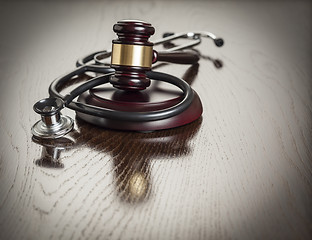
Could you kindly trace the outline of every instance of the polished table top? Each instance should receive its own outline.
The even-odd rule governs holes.
[[[312,114],[312,54],[311,1],[281,1],[130,1],[118,2],[86,1],[0,2],[1,33],[0,46],[0,99],[1,152],[0,165],[0,239],[311,239],[312,235],[312,156]],[[48,96],[47,90],[51,81],[62,74],[73,70],[76,59],[93,51],[110,48],[112,39],[116,37],[112,30],[113,23],[126,18],[144,20],[153,24],[157,31],[150,41],[160,38],[163,32],[174,31],[206,30],[224,38],[225,46],[217,49],[211,41],[206,39],[196,48],[202,55],[198,66],[190,66],[170,64],[158,66],[157,70],[186,78],[201,98],[204,110],[202,117],[193,123],[176,129],[146,133],[125,132],[104,129],[76,120],[74,130],[67,138],[56,142],[44,143],[32,140],[31,127],[40,117],[31,109],[36,101]],[[216,58],[224,64],[219,69],[213,64]],[[67,108],[63,113],[75,118],[75,113]]]

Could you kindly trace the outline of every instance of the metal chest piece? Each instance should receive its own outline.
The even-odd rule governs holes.
[[[64,103],[61,99],[57,98],[47,98],[41,100],[34,104],[33,108],[35,112],[41,115],[41,120],[35,123],[31,129],[32,133],[35,137],[47,139],[54,139],[59,138],[63,136],[73,129],[73,120],[67,116],[61,115],[60,111],[64,107]]]

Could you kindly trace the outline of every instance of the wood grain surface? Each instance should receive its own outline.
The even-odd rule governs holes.
[[[38,1],[10,2],[0,2],[0,114],[1,148],[0,171],[0,239],[312,239],[312,93],[312,7],[310,1],[83,1]],[[210,31],[225,39],[225,46],[217,49],[211,40],[205,39],[196,49],[202,54],[198,68],[172,64],[160,65],[156,69],[188,79],[201,98],[204,110],[203,116],[192,124],[174,129],[149,133],[135,133],[102,129],[80,121],[75,121],[75,130],[66,137],[55,142],[43,142],[33,141],[30,128],[40,118],[32,109],[34,102],[48,96],[47,90],[51,81],[62,74],[73,70],[76,59],[91,52],[109,48],[114,37],[112,25],[120,19],[140,19],[152,23],[157,30],[151,41],[160,38],[163,32],[198,30]],[[75,118],[75,113],[67,109],[63,113]],[[218,69],[213,62],[217,59],[223,65]]]

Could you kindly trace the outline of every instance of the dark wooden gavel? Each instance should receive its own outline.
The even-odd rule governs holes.
[[[113,86],[119,89],[131,91],[138,91],[146,89],[150,84],[150,79],[147,77],[146,72],[151,70],[152,63],[159,61],[163,61],[182,64],[193,64],[198,62],[199,58],[198,54],[194,52],[156,52],[153,48],[153,43],[148,41],[149,37],[154,34],[155,30],[150,23],[134,20],[124,20],[122,21],[118,21],[113,27],[114,32],[117,33],[118,39],[112,41],[111,67],[115,69],[115,75],[111,77],[110,82]]]

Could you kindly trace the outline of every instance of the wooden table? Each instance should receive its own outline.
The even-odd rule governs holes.
[[[202,2],[150,1],[98,2],[94,1],[66,2],[59,1],[45,2],[0,2],[1,38],[0,126],[1,132],[0,186],[0,239],[311,239],[312,235],[312,156],[312,114],[312,53],[311,2],[213,1]],[[111,27],[119,19],[140,19],[151,22],[157,31],[151,40],[160,38],[164,31],[206,30],[224,38],[225,46],[219,49],[207,38],[196,48],[203,55],[198,68],[171,64],[161,66],[157,69],[187,79],[186,72],[192,72],[192,86],[201,98],[204,109],[203,117],[192,124],[171,130],[148,133],[124,132],[102,129],[77,120],[68,140],[44,146],[32,140],[31,127],[40,117],[31,109],[35,102],[48,96],[47,89],[53,79],[73,69],[76,59],[93,51],[109,48],[115,36]],[[216,68],[212,59],[223,61],[223,68]],[[65,110],[64,114],[76,117],[73,111]],[[51,155],[59,159],[53,162]]]

